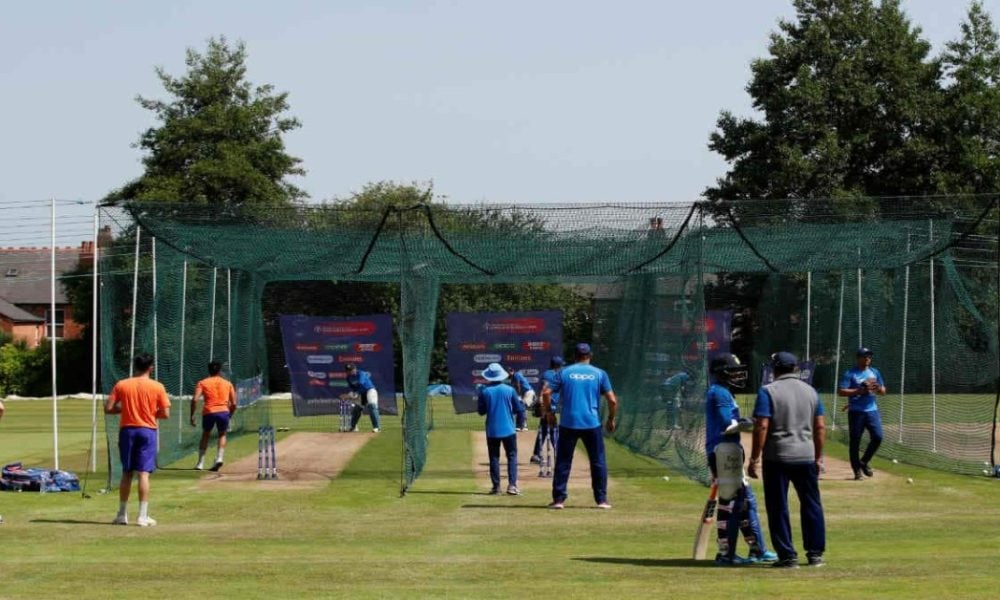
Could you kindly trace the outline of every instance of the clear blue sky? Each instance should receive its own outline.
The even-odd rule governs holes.
[[[141,173],[140,152],[132,146],[141,131],[155,124],[152,114],[136,105],[135,96],[166,97],[153,71],[156,65],[182,75],[185,47],[203,48],[208,37],[222,35],[248,43],[248,80],[290,92],[291,114],[300,118],[304,127],[286,137],[289,153],[302,158],[308,175],[295,181],[316,201],[345,196],[372,180],[434,181],[436,191],[454,202],[542,202],[691,201],[727,169],[725,163],[707,150],[707,139],[721,108],[748,115],[751,107],[745,91],[751,59],[765,55],[768,36],[780,18],[792,16],[791,0],[561,1],[451,2],[272,1],[244,0],[132,2],[107,0],[5,3],[0,23],[0,105],[4,123],[0,157],[0,246],[48,243],[47,208],[14,209],[15,204],[54,198],[82,200],[85,205],[60,205],[60,245],[75,245],[88,234],[92,202]],[[939,52],[944,42],[956,37],[968,3],[963,0],[903,0],[904,7]],[[984,3],[992,15],[1000,15],[1000,0]]]

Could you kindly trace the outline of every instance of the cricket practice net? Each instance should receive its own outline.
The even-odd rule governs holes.
[[[397,366],[404,432],[403,491],[418,477],[426,462],[428,438],[436,419],[426,393],[435,353],[435,328],[441,321],[441,290],[453,285],[549,284],[566,286],[589,300],[595,363],[608,371],[620,400],[620,425],[614,439],[694,478],[706,479],[703,399],[708,355],[727,346],[751,364],[755,384],[770,353],[786,349],[813,363],[813,382],[827,406],[829,428],[839,438],[846,436],[846,418],[834,393],[838,375],[851,366],[858,345],[871,347],[890,392],[879,400],[886,434],[881,456],[963,473],[977,473],[995,458],[1000,298],[997,197],[991,196],[757,201],[673,204],[470,206],[435,203],[374,209],[346,205],[278,207],[224,207],[152,202],[120,204],[101,208],[101,346],[103,390],[129,373],[129,358],[137,351],[155,352],[157,377],[177,399],[190,394],[210,358],[222,359],[234,381],[260,376],[262,391],[269,387],[268,333],[261,305],[265,286],[270,282],[329,281],[384,285],[400,295],[391,308],[398,337]],[[191,451],[198,430],[185,427],[187,406],[164,426],[160,451],[167,461]],[[266,408],[247,413],[241,430],[252,431],[269,420]],[[753,396],[740,398],[749,412]]]

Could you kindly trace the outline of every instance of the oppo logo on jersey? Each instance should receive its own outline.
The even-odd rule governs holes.
[[[597,379],[597,375],[591,374],[571,373],[567,378],[578,381],[592,381]]]

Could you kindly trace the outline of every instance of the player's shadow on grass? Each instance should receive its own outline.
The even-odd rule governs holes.
[[[573,560],[597,563],[627,565],[645,567],[682,568],[705,568],[709,567],[716,568],[714,561],[708,560],[700,560],[677,558],[668,558],[664,559],[650,558],[606,557],[574,557]]]
[[[543,510],[551,510],[544,504],[519,504],[515,505],[499,504],[465,504],[461,506],[461,508],[484,509],[520,509]],[[566,507],[566,509],[583,508],[588,508],[586,507]],[[481,495],[490,495],[485,493]]]
[[[92,520],[64,519],[35,519],[28,521],[32,523],[53,524],[65,524],[88,525],[108,525],[110,526],[115,525],[109,520],[98,521]]]

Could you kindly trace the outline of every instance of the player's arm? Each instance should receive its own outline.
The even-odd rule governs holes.
[[[876,376],[875,380],[876,380],[875,386],[871,386],[873,387],[872,391],[879,395],[884,395],[887,393],[887,389],[884,383],[884,381],[879,370],[874,369]]]
[[[234,415],[237,410],[237,397],[236,392],[234,386],[230,385],[229,391],[228,408],[230,415]]]
[[[761,388],[758,393],[753,412],[754,418],[754,428],[752,434],[752,446],[750,459],[748,467],[748,475],[752,478],[758,478],[758,468],[765,445],[769,428],[772,411],[770,394],[765,389]]]
[[[618,403],[615,393],[611,390],[610,390],[603,394],[607,401],[608,409],[608,415],[606,423],[606,428],[609,433],[613,433],[616,429],[616,415]]]
[[[117,397],[116,390],[114,388],[105,401],[104,410],[104,414],[120,414],[122,410],[121,404]]]
[[[823,415],[815,415],[813,422],[813,439],[815,454],[815,459],[818,466],[822,465],[825,440],[825,419]]]
[[[165,390],[164,388],[160,393],[160,397],[158,401],[158,407],[156,413],[156,418],[165,420],[170,418],[170,402]]]

